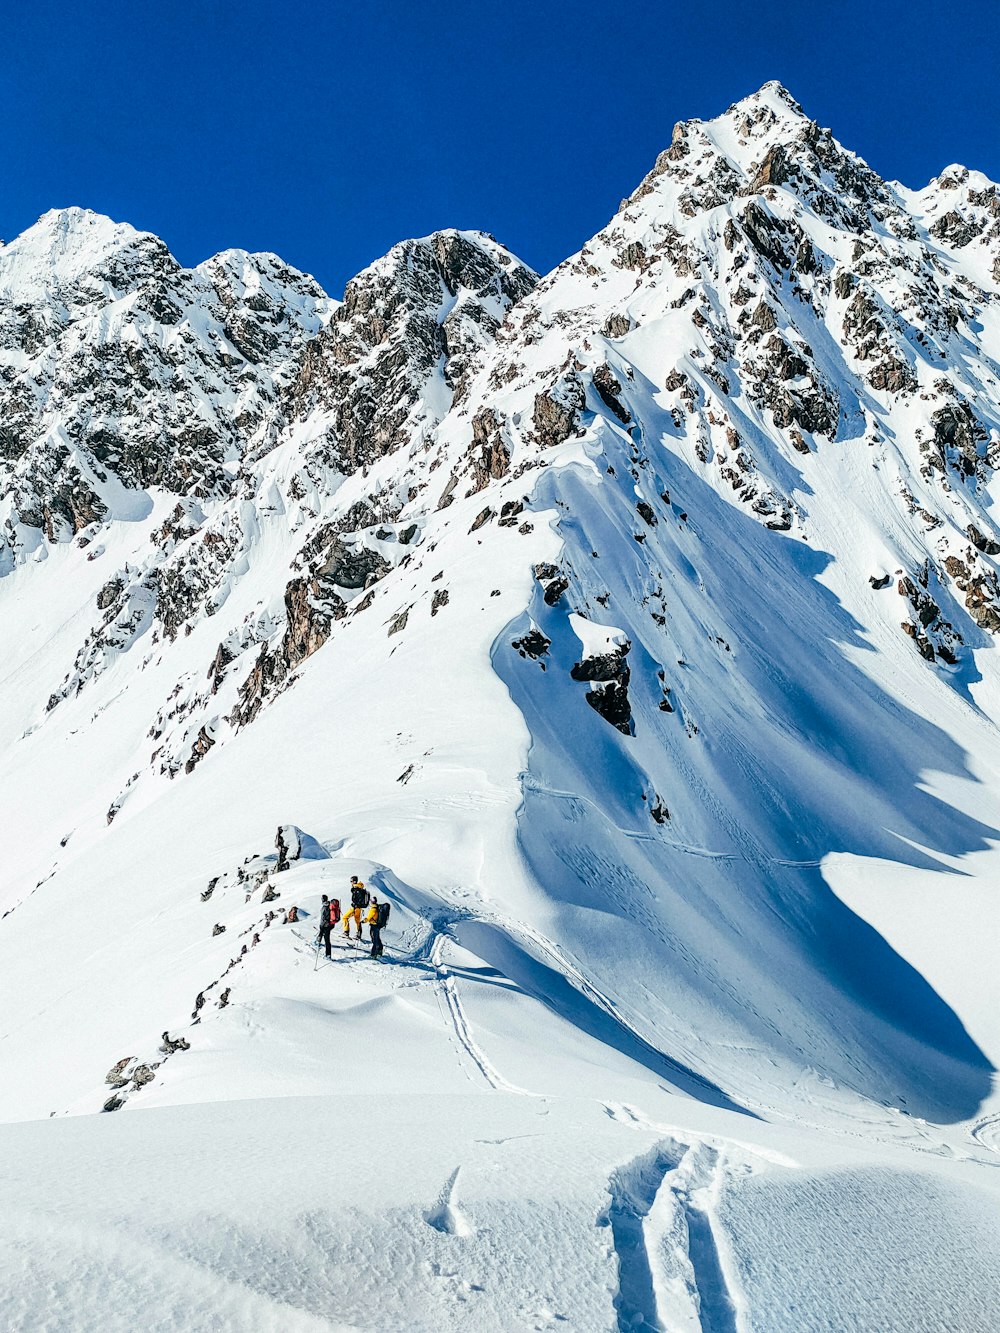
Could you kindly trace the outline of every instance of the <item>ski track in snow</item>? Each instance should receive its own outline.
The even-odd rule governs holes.
[[[616,1170],[609,1180],[610,1203],[605,1220],[610,1227],[618,1268],[618,1290],[614,1299],[619,1333],[628,1333],[640,1326],[666,1333],[743,1333],[747,1326],[741,1315],[745,1305],[712,1214],[728,1170],[720,1153],[704,1144],[684,1144],[670,1137]]]
[[[969,1129],[969,1135],[973,1142],[993,1153],[1000,1154],[1000,1114],[993,1114],[978,1121]]]
[[[752,854],[732,851],[718,851],[670,838],[661,831],[656,833],[638,829],[631,829],[616,825],[616,832],[623,837],[637,841],[656,843],[674,851],[712,861],[727,862],[745,861],[751,864],[770,864],[791,868],[817,868],[823,863],[818,859],[792,859],[767,855],[756,851]],[[592,799],[581,793],[557,789],[540,782],[537,778],[526,771],[520,775],[523,790],[572,803],[583,804],[594,810],[603,820],[607,813]]]
[[[493,1090],[528,1096],[538,1095],[511,1083],[502,1076],[489,1059],[475,1038],[459,996],[454,976],[442,958],[447,937],[435,930],[428,956],[436,975],[438,992],[442,1010],[445,1014],[458,1042],[478,1071]]]

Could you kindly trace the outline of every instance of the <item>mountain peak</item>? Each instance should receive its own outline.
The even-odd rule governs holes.
[[[768,80],[758,90],[733,104],[729,111],[766,105],[777,114],[788,116],[789,112],[795,119],[807,119],[802,107],[783,84],[777,80]]]
[[[680,123],[689,130],[699,129],[732,157],[740,157],[739,147],[746,143],[756,144],[763,138],[779,142],[799,138],[804,128],[812,123],[802,107],[785,87],[776,80],[770,80],[752,93],[737,101],[721,114],[707,120],[693,119]],[[675,128],[675,136],[680,126]]]
[[[659,155],[653,168],[625,203],[627,208],[649,195],[655,195],[651,206],[656,214],[682,220],[750,195],[773,191],[781,186],[826,218],[861,229],[868,225],[870,208],[892,208],[892,193],[878,175],[813,120],[780,82],[770,81],[711,120],[693,119],[676,123],[670,146]]]
[[[142,233],[128,223],[117,222],[108,216],[79,206],[51,209],[42,214],[36,222],[17,238],[17,242],[47,245],[51,248],[67,251],[85,246],[118,247],[150,233]]]
[[[0,251],[0,290],[17,289],[24,293],[30,291],[39,296],[77,282],[84,274],[98,272],[105,268],[113,255],[140,247],[152,247],[166,254],[166,247],[153,234],[138,231],[128,223],[119,223],[106,216],[83,208],[73,206],[48,211]]]

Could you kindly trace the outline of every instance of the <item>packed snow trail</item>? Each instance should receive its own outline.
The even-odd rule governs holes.
[[[437,974],[441,999],[459,1042],[467,1053],[473,1064],[493,1090],[531,1096],[526,1090],[509,1083],[494,1067],[475,1040],[462,1005],[454,973],[444,960],[446,936],[435,933],[429,959]]]

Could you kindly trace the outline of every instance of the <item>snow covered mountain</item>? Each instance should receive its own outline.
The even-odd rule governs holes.
[[[185,271],[157,238],[75,209],[52,213],[0,251],[0,800],[10,822],[0,910],[0,1119],[0,1144],[0,1174],[15,1205],[10,1264],[31,1252],[31,1282],[0,1301],[9,1327],[435,1328],[910,1329],[995,1327],[998,1106],[991,1093],[1000,1037],[992,991],[1000,818],[1000,524],[1000,186],[955,165],[918,193],[884,181],[772,83],[711,122],[687,121],[604,231],[542,280],[489,235],[451,231],[398,245],[333,299],[275,257],[230,251]],[[317,970],[310,950],[321,891],[344,897],[351,872],[392,903],[390,967],[345,946]],[[311,1176],[315,1141],[365,1139],[385,1144],[380,1166],[345,1182],[334,1156]],[[380,1309],[342,1259],[343,1233],[390,1260]],[[53,1272],[74,1286],[75,1316],[44,1324]],[[150,1185],[131,1202],[107,1155],[121,1154]],[[76,1179],[68,1224],[44,1215],[68,1175]],[[290,1253],[265,1274],[239,1254]],[[117,1264],[125,1275],[108,1314],[103,1282]],[[895,1265],[905,1249],[923,1278],[901,1283]],[[948,1271],[959,1234],[970,1280]],[[231,1134],[253,1147],[246,1179]]]

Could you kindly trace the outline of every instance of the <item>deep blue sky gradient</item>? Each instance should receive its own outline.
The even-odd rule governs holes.
[[[1000,8],[995,0],[841,0],[840,4],[726,0],[714,3],[512,0],[503,3],[304,0],[234,4],[226,0],[9,0],[3,7],[4,50],[0,67],[0,236],[9,240],[47,209],[77,203],[158,233],[186,265],[229,246],[275,251],[340,295],[345,280],[398,240],[450,225],[488,230],[542,272],[559,262],[604,224],[668,142],[676,119],[713,116],[772,77],[784,81],[806,110],[883,174],[917,187],[955,160],[1000,178],[997,102]]]

